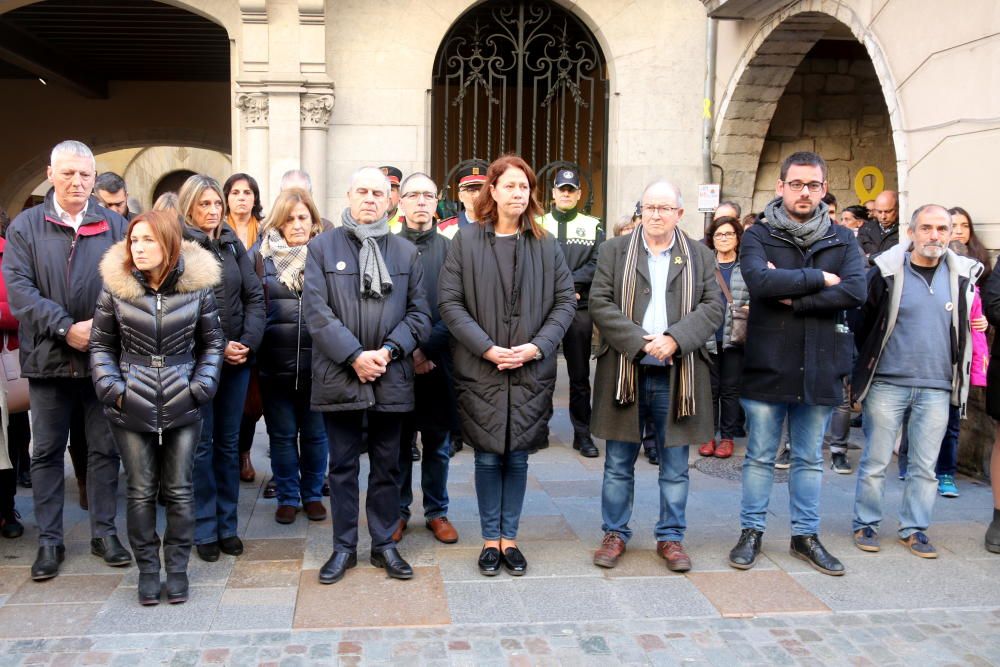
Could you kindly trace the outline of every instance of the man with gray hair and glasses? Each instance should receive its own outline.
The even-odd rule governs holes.
[[[916,209],[907,228],[913,246],[898,245],[876,257],[868,283],[868,294],[857,329],[860,351],[852,382],[854,400],[863,401],[865,446],[859,466],[853,525],[855,546],[866,552],[879,552],[885,474],[907,411],[909,443],[908,468],[899,515],[898,539],[911,553],[922,558],[936,558],[937,553],[926,534],[937,492],[936,462],[949,419],[950,406],[955,406],[964,418],[968,394],[972,352],[970,323],[975,284],[985,268],[977,260],[959,255],[948,248],[952,232],[951,214],[942,206],[931,204]]]
[[[89,355],[91,321],[102,286],[97,266],[106,251],[125,236],[126,221],[91,198],[96,172],[95,158],[87,146],[71,139],[54,146],[47,175],[53,186],[42,203],[19,214],[8,229],[3,271],[12,312],[20,324],[20,359],[22,376],[29,379],[33,442],[32,473],[35,517],[39,528],[39,550],[30,574],[35,581],[56,577],[65,555],[63,531],[64,457],[73,409],[83,409],[88,446],[87,487],[91,534],[91,552],[113,567],[130,564],[131,556],[117,537],[115,519],[120,460],[102,405],[98,402],[90,376]]]

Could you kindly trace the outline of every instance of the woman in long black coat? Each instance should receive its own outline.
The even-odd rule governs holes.
[[[187,567],[194,536],[193,468],[195,449],[201,435],[201,406],[211,401],[218,386],[224,343],[213,288],[220,278],[219,268],[207,251],[190,242],[182,243],[180,223],[173,215],[156,211],[137,216],[130,224],[124,240],[108,249],[99,267],[105,287],[98,300],[92,326],[90,349],[91,372],[97,396],[103,403],[124,465],[128,486],[127,522],[129,539],[139,568],[138,597],[143,605],[157,604],[161,596],[159,542],[156,530],[156,496],[160,489],[167,505],[163,547],[167,580],[167,600],[172,603],[185,602],[188,594]]]
[[[491,163],[486,182],[476,201],[478,223],[463,228],[454,238],[439,281],[439,311],[453,336],[454,378],[464,441],[475,449],[475,481],[484,547],[479,557],[479,569],[486,576],[496,575],[502,566],[515,576],[525,573],[528,564],[515,543],[526,485],[528,453],[543,442],[551,414],[556,372],[556,350],[574,316],[576,304],[572,277],[556,240],[536,223],[542,212],[532,195],[536,176],[522,158],[508,154]]]

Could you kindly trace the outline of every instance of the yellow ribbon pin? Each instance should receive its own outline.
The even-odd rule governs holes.
[[[682,264],[684,262],[683,261],[682,257],[678,256],[677,255],[674,259],[674,263],[678,265]]]
[[[707,98],[703,98],[703,118],[708,119],[712,119],[712,109],[711,111],[712,104],[711,100]]]
[[[884,190],[884,176],[881,170],[874,166],[869,165],[862,168],[857,172],[854,181],[855,192],[858,196],[859,202],[863,203],[873,199]],[[865,184],[865,179],[872,176],[872,186],[869,190]]]

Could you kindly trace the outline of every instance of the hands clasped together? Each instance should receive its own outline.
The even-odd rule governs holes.
[[[495,345],[487,350],[483,355],[485,359],[496,365],[497,369],[501,371],[516,369],[535,359],[539,351],[538,347],[531,343],[527,343],[510,348],[506,348]]]

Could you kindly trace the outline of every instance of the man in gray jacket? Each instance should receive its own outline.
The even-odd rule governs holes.
[[[593,557],[596,565],[609,568],[617,564],[632,533],[629,527],[634,491],[634,468],[641,444],[640,423],[654,422],[659,454],[660,517],[655,530],[658,553],[671,571],[684,572],[692,567],[682,542],[686,528],[685,510],[688,492],[688,444],[703,441],[715,430],[706,343],[723,322],[724,313],[715,271],[715,254],[702,243],[692,242],[677,226],[684,211],[680,191],[669,182],[659,181],[648,186],[642,196],[642,224],[630,235],[615,238],[602,244],[590,295],[590,311],[603,340],[598,356],[592,426],[594,434],[607,440],[602,494],[603,542]]]

